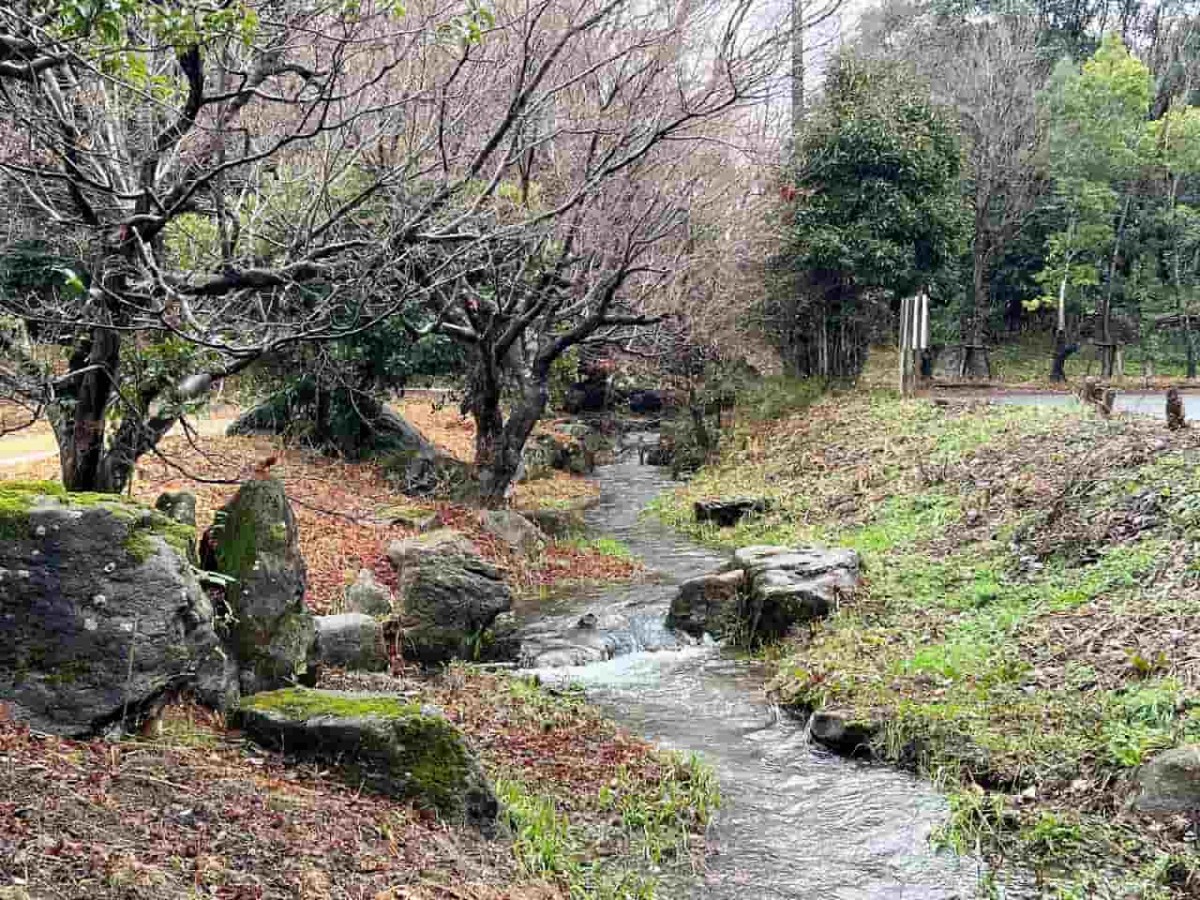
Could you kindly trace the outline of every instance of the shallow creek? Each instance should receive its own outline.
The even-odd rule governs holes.
[[[704,875],[665,884],[669,896],[697,898],[840,900],[963,900],[978,896],[979,863],[932,849],[927,836],[946,817],[945,801],[924,781],[890,768],[846,761],[810,746],[802,723],[780,712],[765,697],[763,667],[724,653],[710,643],[682,644],[662,624],[678,582],[717,569],[727,557],[697,545],[640,513],[650,500],[671,485],[664,470],[638,465],[636,458],[598,469],[601,502],[587,514],[592,535],[619,538],[656,573],[649,583],[608,586],[519,610],[532,669],[548,682],[582,683],[590,699],[632,730],[672,748],[699,753],[717,770],[723,802],[710,836],[711,855]]]

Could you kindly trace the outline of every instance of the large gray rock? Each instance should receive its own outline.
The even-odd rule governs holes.
[[[734,527],[746,515],[760,515],[770,510],[772,504],[767,498],[736,498],[698,501],[694,503],[694,518],[697,523],[713,523],[722,528]]]
[[[489,831],[498,811],[498,802],[479,764],[461,733],[436,711],[426,710],[395,695],[310,690],[298,688],[264,693],[245,700],[237,711],[236,721],[255,741],[302,759],[313,759],[332,766],[351,786],[365,788],[394,797],[414,800],[451,822],[468,822]]]
[[[566,457],[563,444],[552,435],[546,434],[537,434],[530,437],[523,451],[521,471],[521,480],[530,481],[549,477],[555,469],[565,468]]]
[[[68,735],[88,735],[125,720],[129,726],[168,689],[194,689],[203,701],[222,708],[237,701],[237,683],[214,630],[212,606],[199,585],[187,558],[195,531],[152,510],[114,498],[67,494],[56,485],[41,483],[0,483],[0,698],[11,704],[17,716],[40,730]]]
[[[814,548],[793,548],[760,545],[742,548],[735,552],[729,569],[743,569],[746,573],[746,600],[741,611],[750,640],[775,639],[783,636],[796,625],[829,615],[841,598],[851,596],[861,583],[860,562],[857,552],[849,550]]]
[[[388,547],[387,556],[397,570],[401,611],[395,622],[402,652],[406,657],[428,665],[439,664],[457,658],[471,659],[479,656],[487,641],[487,633],[497,616],[511,607],[511,592],[497,569],[477,555],[469,541],[454,532],[435,532],[421,537],[395,542]]]
[[[240,665],[242,692],[249,694],[289,684],[306,674],[309,651],[315,636],[313,619],[304,602],[307,571],[300,549],[297,524],[282,483],[274,479],[248,481],[217,515],[204,541],[205,566],[233,580],[224,591],[230,615],[228,641]]]
[[[370,569],[360,569],[354,583],[346,589],[345,606],[347,612],[362,613],[372,616],[381,616],[389,614],[393,607],[393,596],[389,588],[379,583]]]
[[[739,614],[741,589],[745,582],[745,572],[739,568],[730,571],[700,576],[681,583],[672,602],[667,622],[668,627],[675,628],[696,636],[706,632],[719,639],[736,630]]]
[[[536,526],[545,535],[554,539],[568,538],[584,533],[587,527],[584,512],[598,504],[599,496],[586,496],[571,501],[564,505],[551,508],[522,508],[517,511]]]
[[[524,480],[533,480],[547,476],[555,469],[578,475],[589,474],[613,447],[612,441],[601,432],[584,422],[567,422],[554,425],[554,433],[541,433],[531,436],[523,452],[522,466]]]
[[[485,532],[496,537],[513,550],[527,556],[533,556],[543,551],[546,545],[546,537],[539,528],[519,513],[509,510],[485,510],[480,515],[480,524]]]
[[[372,616],[360,613],[346,613],[315,618],[316,637],[310,664],[365,671],[384,671],[390,667],[383,629],[380,623]]]
[[[474,544],[458,531],[442,528],[416,537],[393,541],[386,550],[386,556],[402,581],[408,569],[414,569],[423,562],[446,557],[473,557],[478,555]]]
[[[1141,767],[1137,774],[1137,792],[1133,801],[1133,809],[1144,814],[1158,816],[1186,815],[1191,816],[1200,813],[1200,745],[1194,744],[1162,752]]]

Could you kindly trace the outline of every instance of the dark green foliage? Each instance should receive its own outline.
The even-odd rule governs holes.
[[[11,293],[47,292],[57,290],[85,291],[89,279],[80,261],[57,252],[47,243],[40,241],[25,241],[17,243],[6,249],[0,257],[0,291]]]
[[[828,101],[803,145],[797,186],[805,200],[796,210],[793,233],[796,263],[824,280],[859,287],[881,287],[900,295],[922,288],[955,259],[961,247],[965,221],[958,190],[960,159],[957,133],[950,119],[904,71],[888,65],[866,64],[847,56],[839,60],[830,77]]]
[[[255,367],[249,390],[257,398],[267,398],[242,420],[243,430],[275,432],[350,459],[379,458],[411,450],[414,442],[395,432],[390,421],[383,421],[385,397],[405,386],[410,380],[457,374],[463,367],[462,348],[440,334],[413,339],[398,320],[389,320],[372,329],[328,345],[307,347]]]
[[[927,288],[935,297],[946,290],[942,285],[963,250],[966,220],[960,192],[960,152],[956,128],[950,118],[930,100],[928,91],[903,68],[842,55],[831,68],[824,104],[815,111],[799,151],[796,181],[797,198],[786,249],[776,268],[781,277],[774,314],[779,340],[798,374],[836,377],[856,374],[865,359],[865,347],[893,299]]]

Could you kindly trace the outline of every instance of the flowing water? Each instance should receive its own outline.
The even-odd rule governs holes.
[[[664,628],[663,621],[677,582],[717,569],[727,557],[702,548],[640,513],[648,502],[671,484],[663,471],[628,460],[597,470],[602,492],[599,505],[588,513],[592,533],[622,539],[657,575],[650,583],[607,586],[550,605],[520,610],[530,665],[545,680],[583,684],[591,699],[632,730],[673,748],[700,753],[717,771],[723,804],[710,836],[711,854],[705,875],[666,887],[673,896],[699,898],[838,900],[946,900],[978,896],[979,866],[972,860],[934,851],[928,835],[946,816],[945,803],[929,785],[900,771],[841,759],[810,746],[802,723],[781,713],[765,697],[762,666],[727,655],[709,642],[685,643]]]

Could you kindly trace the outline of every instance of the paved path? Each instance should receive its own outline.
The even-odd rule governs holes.
[[[1114,412],[1127,413],[1165,419],[1165,392],[1118,391]],[[1008,405],[1039,406],[1069,406],[1078,405],[1079,401],[1073,393],[1035,392],[1013,392],[988,395],[987,400]],[[1200,420],[1200,394],[1181,392],[1181,397],[1184,403],[1185,415],[1188,420]]]
[[[57,445],[51,432],[40,428],[36,431],[21,431],[0,438],[0,469],[14,467],[43,461],[57,457]],[[196,432],[202,436],[215,436],[224,434],[226,428],[237,416],[224,413],[216,418],[198,417],[189,420]],[[177,433],[177,429],[172,429],[171,434]]]

